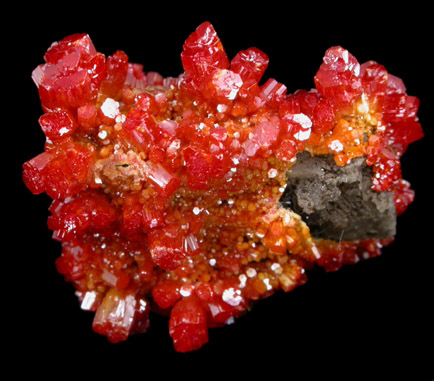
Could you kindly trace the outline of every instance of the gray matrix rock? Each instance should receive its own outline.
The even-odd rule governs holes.
[[[280,200],[281,205],[292,210],[301,216],[309,227],[313,237],[326,239],[351,241],[368,238],[387,238],[395,235],[396,227],[396,217],[393,194],[389,192],[376,192],[371,189],[372,181],[372,171],[363,158],[355,158],[347,165],[340,167],[335,164],[332,155],[311,156],[307,151],[297,155],[297,161],[288,174],[287,187]]]

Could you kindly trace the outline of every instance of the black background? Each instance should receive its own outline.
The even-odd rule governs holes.
[[[4,24],[2,61],[3,69],[4,122],[3,163],[9,173],[3,183],[6,230],[3,252],[4,296],[11,297],[11,302],[3,302],[2,313],[6,319],[5,332],[10,339],[10,357],[27,366],[13,366],[16,372],[29,371],[35,374],[68,374],[74,370],[83,374],[121,371],[126,378],[136,374],[146,377],[158,370],[164,375],[178,374],[192,377],[209,377],[220,372],[224,375],[246,375],[262,371],[270,377],[292,378],[296,373],[308,375],[318,370],[322,380],[345,369],[349,378],[366,371],[373,377],[379,370],[388,373],[409,371],[413,373],[411,380],[421,380],[433,373],[432,312],[433,297],[432,266],[432,205],[429,179],[432,175],[432,73],[432,30],[428,20],[428,9],[414,2],[403,7],[368,3],[340,6],[331,4],[281,7],[271,3],[253,4],[210,3],[208,7],[189,3],[179,6],[124,2],[93,6],[89,4],[68,4],[63,8],[44,3],[10,12],[11,24]],[[402,78],[407,86],[407,93],[421,99],[419,117],[425,132],[424,139],[412,144],[402,160],[404,178],[410,181],[416,192],[416,200],[398,220],[398,232],[394,243],[383,249],[382,256],[330,273],[316,270],[308,274],[309,282],[290,293],[278,293],[254,306],[252,311],[229,326],[210,330],[208,344],[198,351],[185,354],[174,353],[165,317],[151,315],[151,328],[146,334],[132,337],[128,341],[114,345],[91,330],[93,314],[80,310],[73,288],[56,272],[54,261],[60,254],[60,245],[52,239],[46,225],[50,201],[46,195],[33,196],[21,183],[21,164],[43,151],[44,138],[37,121],[41,113],[37,91],[30,77],[33,69],[43,61],[43,55],[52,42],[76,32],[88,33],[99,51],[109,56],[119,49],[125,51],[132,62],[143,63],[145,71],[158,71],[164,76],[178,76],[182,71],[180,54],[184,40],[202,21],[210,21],[214,26],[230,59],[239,51],[254,46],[264,51],[271,60],[264,77],[277,79],[288,87],[288,92],[313,87],[313,79],[327,47],[340,45],[347,49],[361,62],[374,60],[384,65],[390,73]]]

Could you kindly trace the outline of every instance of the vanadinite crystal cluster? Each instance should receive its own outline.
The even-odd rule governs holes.
[[[314,80],[315,88],[288,94],[286,86],[274,79],[262,79],[268,64],[268,55],[256,48],[245,49],[229,59],[212,25],[205,21],[185,41],[181,55],[184,71],[178,78],[164,78],[156,72],[144,72],[142,65],[130,62],[123,50],[107,56],[97,51],[87,34],[74,34],[52,44],[44,55],[45,62],[33,71],[32,77],[38,89],[43,112],[38,122],[46,138],[45,151],[23,164],[23,180],[33,194],[45,193],[53,199],[48,220],[54,239],[61,242],[62,252],[56,262],[58,271],[74,286],[82,309],[95,312],[92,328],[112,342],[124,341],[132,334],[145,332],[149,327],[149,313],[167,314],[169,321],[169,332],[177,351],[184,352],[198,349],[208,341],[208,329],[231,323],[255,302],[280,290],[288,292],[306,281],[306,271],[317,264],[330,271],[380,254],[381,247],[393,241],[393,236],[340,240],[312,235],[308,220],[280,201],[288,186],[288,175],[301,154],[311,157],[330,157],[335,168],[347,168],[358,159],[370,170],[370,192],[391,195],[396,214],[401,214],[413,200],[414,192],[401,176],[400,159],[409,144],[423,136],[417,116],[419,100],[407,94],[403,82],[373,60],[361,65],[345,48],[333,47],[327,50]]]

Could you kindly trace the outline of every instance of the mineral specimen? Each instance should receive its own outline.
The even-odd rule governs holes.
[[[56,263],[58,271],[74,286],[83,310],[94,311],[93,329],[113,342],[125,341],[130,335],[147,331],[151,312],[169,315],[169,332],[177,352],[197,350],[208,341],[208,328],[222,326],[243,315],[253,302],[269,296],[277,290],[289,291],[306,282],[306,270],[318,265],[329,271],[381,254],[381,247],[394,241],[395,219],[413,200],[414,192],[400,174],[400,159],[409,144],[423,136],[417,116],[419,100],[407,94],[403,82],[372,60],[361,65],[348,51],[340,47],[329,48],[315,77],[315,89],[287,94],[287,87],[273,78],[260,82],[269,62],[266,54],[255,48],[244,50],[229,59],[212,25],[205,21],[186,39],[181,56],[184,71],[178,78],[164,78],[156,72],[144,72],[142,65],[130,62],[123,50],[107,57],[96,50],[88,34],[74,34],[52,44],[32,76],[38,88],[43,114],[38,121],[46,138],[45,151],[23,164],[23,180],[33,194],[45,193],[53,199],[48,220],[54,239],[61,242],[62,252]]]

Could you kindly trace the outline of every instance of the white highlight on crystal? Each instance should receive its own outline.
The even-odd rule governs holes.
[[[268,178],[275,178],[277,176],[278,172],[276,169],[272,168],[268,171]]]
[[[349,61],[349,54],[347,53],[350,53],[346,50],[343,50],[342,55],[342,57],[346,65]]]
[[[311,132],[310,130],[305,130],[307,131],[300,131],[295,134],[294,133],[294,138],[300,141],[304,141],[308,139],[309,139]]]
[[[225,290],[222,295],[222,300],[232,306],[238,306],[242,300],[241,292],[240,290],[236,290],[232,287]]]
[[[280,264],[278,263],[273,263],[271,267],[272,272],[273,271],[277,274],[283,273],[282,272],[283,270]]]
[[[209,260],[210,267],[211,266],[215,266],[216,264],[216,259],[212,258]]]
[[[146,310],[148,304],[144,299],[140,299],[139,302],[139,311],[142,312]]]
[[[225,323],[226,325],[230,325],[234,323],[235,321],[235,319],[232,315],[231,317],[227,319]]]
[[[102,140],[104,140],[107,136],[108,135],[106,130],[101,130],[100,132],[99,130],[98,137]]]
[[[101,278],[110,285],[112,286],[116,286],[117,281],[117,277],[113,274],[105,269],[103,269],[103,272]]]
[[[96,299],[96,292],[94,291],[87,291],[85,294],[81,304],[81,309],[85,310],[89,310],[92,306]]]
[[[257,274],[256,270],[253,268],[248,268],[246,271],[246,275],[250,278],[252,278],[256,276]]]
[[[365,93],[362,93],[361,100],[362,101],[358,103],[357,108],[358,112],[363,114],[364,113],[368,113],[369,111],[369,105],[367,99],[367,97]]]
[[[111,98],[106,98],[106,99],[103,103],[100,108],[104,115],[112,119],[119,115],[119,102],[116,101]]]
[[[268,290],[271,290],[272,288],[273,287],[269,284],[270,280],[269,278],[265,278],[264,277],[263,282],[266,286],[267,291]]]
[[[126,116],[124,114],[120,114],[116,116],[115,121],[118,123],[122,123],[126,120]]]
[[[183,286],[180,290],[180,294],[184,297],[190,296],[191,294],[191,289],[189,288],[187,288]]]
[[[338,140],[334,140],[329,144],[329,148],[336,152],[339,152],[343,150],[343,144]]]
[[[31,77],[34,82],[38,88],[44,77],[44,73],[42,69],[43,65],[38,65],[33,71]]]
[[[226,111],[227,109],[227,105],[222,104],[218,104],[220,105],[217,105],[217,111],[221,113]]]
[[[246,284],[247,278],[245,274],[240,274],[238,278],[240,282],[239,286],[240,288],[244,288]]]
[[[189,235],[185,237],[184,242],[184,248],[186,252],[192,252],[196,251],[199,247],[199,244],[197,239],[191,232]]]
[[[302,113],[298,113],[300,114],[294,114],[292,118],[294,122],[295,122],[301,125],[303,129],[310,129],[312,126],[312,122],[310,118],[306,115]]]
[[[193,210],[193,214],[198,215],[200,214],[201,210],[199,207],[194,207]]]
[[[64,127],[62,127],[59,131],[59,133],[61,136],[70,131],[68,128]]]
[[[354,72],[355,76],[359,76],[360,74],[360,64],[356,64],[354,68]]]
[[[318,249],[314,244],[312,247],[312,251],[315,257],[315,258],[319,259],[321,256],[321,255]]]
[[[283,217],[283,222],[284,226],[289,226],[290,222],[291,222],[291,214],[290,216],[289,212],[286,212]]]

